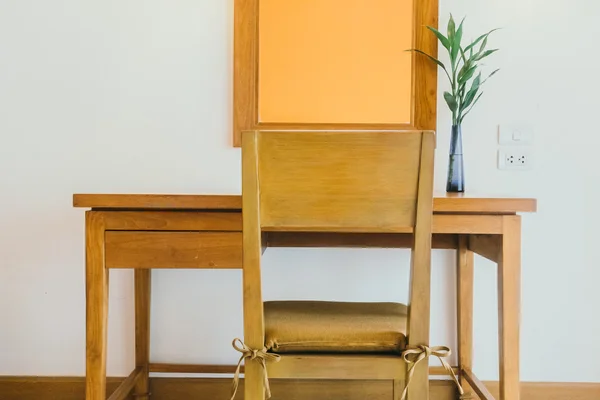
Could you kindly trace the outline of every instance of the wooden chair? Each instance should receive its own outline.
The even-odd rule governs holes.
[[[310,131],[249,131],[243,133],[242,144],[244,343],[236,346],[245,361],[245,400],[262,400],[270,396],[267,377],[305,379],[386,379],[394,382],[394,398],[399,399],[406,383],[407,363],[401,355],[408,348],[423,359],[414,369],[408,393],[410,399],[425,400],[429,398],[428,368],[430,317],[430,275],[433,173],[435,140],[434,132],[412,131]],[[269,232],[296,232],[300,234],[313,234],[317,232],[360,234],[402,233],[413,237],[411,257],[410,302],[407,306],[391,303],[263,302],[261,291],[261,272],[262,236]],[[347,338],[328,337],[321,342],[309,330],[323,321],[327,313],[339,318],[340,324],[348,329]],[[376,329],[389,329],[390,322],[396,330],[392,339]],[[370,334],[381,342],[374,345],[363,337]],[[366,323],[360,323],[361,318],[375,318]]]

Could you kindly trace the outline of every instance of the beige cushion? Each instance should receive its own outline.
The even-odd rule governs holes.
[[[341,353],[399,353],[406,347],[407,305],[396,303],[362,303],[311,301],[271,301],[264,303],[266,345],[269,350],[278,353]]]

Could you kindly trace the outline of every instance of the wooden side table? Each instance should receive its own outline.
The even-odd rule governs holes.
[[[179,198],[177,208],[168,207],[172,196],[113,196],[76,196],[74,200],[75,207],[92,207],[86,214],[86,388],[86,400],[106,400],[106,371],[108,294],[109,270],[116,268],[133,268],[135,285],[135,342],[136,368],[109,399],[114,400],[126,398],[132,390],[139,400],[149,400],[150,344],[150,291],[151,281],[150,268],[242,268],[242,235],[241,202],[239,196],[194,196],[193,203],[188,204],[185,197]]]

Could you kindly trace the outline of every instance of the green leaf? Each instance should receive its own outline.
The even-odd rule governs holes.
[[[477,98],[473,101],[472,105],[464,114],[460,116],[459,121],[461,124],[464,119],[470,112],[477,103],[483,94],[483,92],[481,92]]]
[[[461,105],[461,112],[468,108],[472,103],[479,89],[481,80],[481,73],[479,73],[477,77],[474,80],[469,91],[467,93],[464,101]]]
[[[464,62],[463,65],[459,71],[458,75],[459,77],[463,75],[464,75],[465,72],[472,67],[473,67],[471,60],[468,60]]]
[[[460,112],[462,112],[468,108],[470,106],[474,99],[477,94],[477,92],[472,90],[469,90],[466,95],[464,100],[461,106]]]
[[[461,42],[463,33],[463,27],[464,19],[463,19],[460,24],[458,29],[455,34],[452,41],[451,48],[451,59],[453,63],[455,62],[459,52],[461,46]]]
[[[473,66],[464,71],[461,70],[461,71],[458,76],[458,81],[459,85],[467,84],[466,83],[467,81],[472,78],[475,72],[476,72],[477,66]]]
[[[435,58],[424,52],[420,50],[416,49],[410,49],[405,51],[413,51],[417,53],[421,54],[427,57],[432,61],[434,62],[443,69],[450,82],[452,82],[452,79],[449,74],[447,69],[443,63]]]
[[[470,50],[471,50],[482,40],[486,38],[492,33],[497,30],[499,30],[499,28],[496,28],[487,33],[480,36],[473,42],[466,47],[464,51],[467,52]]]
[[[476,55],[476,56],[474,59],[474,61],[479,61],[500,50],[498,49],[494,49],[492,50],[488,50],[481,54]]]
[[[481,73],[479,73],[477,77],[474,80],[471,87],[471,90],[475,90],[475,91],[479,88],[481,80]]]
[[[443,34],[433,27],[427,26],[428,29],[433,32],[445,48],[449,50],[451,45],[449,40]]]
[[[420,50],[416,49],[413,49],[409,51],[413,51],[426,56],[427,57],[432,61],[434,62],[446,71],[446,68],[444,64],[440,61],[428,54]]]
[[[455,33],[456,33],[455,27],[455,23],[452,14],[450,14],[450,18],[448,24],[447,32],[447,36],[451,43],[452,41],[453,43]]]
[[[468,61],[465,54],[465,50],[461,47],[460,46],[460,51],[462,59],[464,64],[466,65]]]
[[[482,85],[490,78],[498,72],[501,70],[499,69],[494,70],[491,74],[490,72],[490,75],[480,84]]]
[[[497,69],[493,71],[488,77],[487,79],[486,77],[486,80],[490,78],[498,72],[501,70],[499,69]]]
[[[471,108],[473,108],[477,103],[483,94],[483,92],[481,92],[473,102]]]
[[[486,36],[481,45],[479,49],[478,54],[481,54],[485,49],[487,45],[488,40],[488,36]]]
[[[458,106],[457,102],[454,96],[450,93],[446,91],[445,93],[444,91],[444,97],[450,109],[453,113],[457,111]]]

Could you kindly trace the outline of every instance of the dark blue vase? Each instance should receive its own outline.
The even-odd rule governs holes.
[[[446,191],[459,193],[465,191],[464,174],[463,161],[462,138],[461,125],[453,125],[452,127],[449,157],[449,161],[447,181]]]

